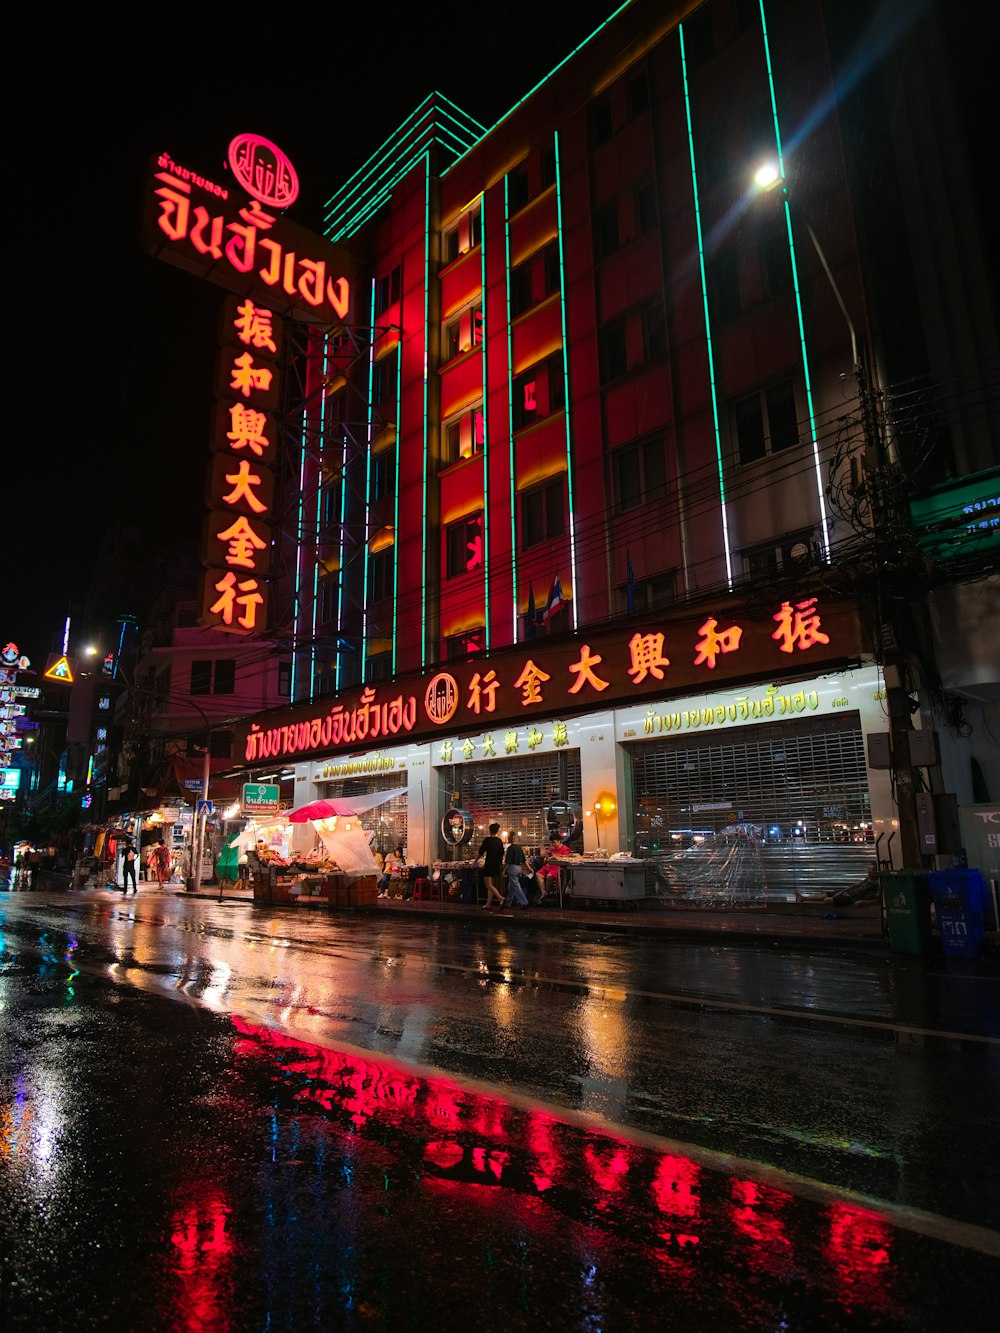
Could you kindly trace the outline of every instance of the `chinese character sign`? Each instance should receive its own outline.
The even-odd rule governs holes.
[[[216,390],[221,400],[215,413],[212,442],[213,452],[207,483],[208,518],[206,522],[202,556],[207,572],[202,585],[201,618],[203,624],[247,636],[266,631],[268,620],[269,573],[273,537],[277,432],[267,409],[277,402],[279,371],[278,358],[282,344],[282,321],[269,309],[248,297],[227,299],[220,335],[221,348]]]
[[[562,715],[587,709],[677,697],[693,689],[716,688],[722,681],[763,680],[787,673],[789,657],[800,672],[809,673],[858,657],[863,639],[854,604],[832,602],[827,609],[814,597],[731,618],[711,617],[660,623],[653,619],[637,632],[596,631],[584,642],[574,638],[544,646],[533,640],[483,660],[450,663],[430,678],[402,679],[384,689],[368,686],[360,694],[346,693],[333,704],[314,704],[253,720],[237,739],[245,762],[319,755],[400,738],[429,737],[447,728],[453,735],[489,727],[488,747],[478,751],[471,740],[442,739],[441,762],[452,762],[454,755],[485,757],[535,750],[549,733],[556,747],[569,743]],[[242,573],[235,567],[223,594],[231,601],[234,617],[241,613],[237,599],[245,593]],[[790,692],[786,706],[794,712],[808,707],[804,692]]]

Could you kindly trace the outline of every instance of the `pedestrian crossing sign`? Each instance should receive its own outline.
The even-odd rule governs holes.
[[[44,673],[45,678],[66,683],[73,683],[74,675],[67,656],[63,655],[58,657],[53,657]]]

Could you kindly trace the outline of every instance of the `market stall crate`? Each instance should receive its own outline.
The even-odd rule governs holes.
[[[570,894],[575,900],[586,899],[613,901],[642,900],[646,897],[645,867],[642,862],[611,861],[586,864],[572,864]]]

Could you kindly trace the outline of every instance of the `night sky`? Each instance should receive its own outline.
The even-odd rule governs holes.
[[[220,180],[228,142],[236,132],[254,131],[275,141],[293,159],[303,190],[289,216],[319,231],[322,205],[431,91],[439,90],[487,126],[494,123],[616,8],[615,0],[517,0],[492,7],[447,3],[401,10],[359,6],[347,21],[342,11],[293,8],[288,32],[251,15],[234,21],[228,33],[209,31],[199,10],[184,23],[175,10],[142,38],[92,19],[29,20],[24,44],[27,83],[8,132],[8,201],[17,221],[17,259],[8,251],[7,387],[16,426],[2,453],[8,558],[0,579],[0,641],[16,641],[37,667],[61,642],[65,617],[79,616],[102,534],[125,517],[139,519],[152,535],[165,523],[190,532],[196,546],[203,517],[216,326],[223,291],[140,251],[140,190],[150,157],[159,150]]]
[[[139,246],[141,186],[151,155],[161,150],[219,180],[231,136],[251,130],[273,140],[290,156],[300,177],[302,195],[289,216],[319,232],[323,204],[431,91],[439,90],[487,126],[493,123],[616,8],[615,0],[547,0],[480,7],[447,3],[401,10],[361,6],[349,20],[338,9],[294,8],[287,33],[248,14],[233,23],[230,37],[206,32],[202,13],[192,10],[186,28],[175,11],[141,41],[131,32],[54,22],[25,45],[37,53],[25,115],[12,130],[15,164],[12,196],[22,259],[12,276],[17,293],[8,361],[8,396],[16,405],[17,432],[2,453],[8,553],[0,583],[0,639],[17,643],[37,668],[61,643],[65,617],[80,614],[101,535],[124,517],[141,518],[152,535],[164,521],[189,530],[197,544],[202,520],[220,289],[143,253]]]

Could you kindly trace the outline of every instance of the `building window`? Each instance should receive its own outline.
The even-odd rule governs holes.
[[[211,693],[212,661],[192,661],[190,675],[190,695],[206,695]]]
[[[458,220],[444,235],[443,251],[445,264],[451,263],[461,255],[467,253],[481,243],[481,212],[478,205],[462,214]]]
[[[560,477],[523,493],[520,497],[521,523],[521,543],[523,548],[528,548],[546,540],[561,536],[565,530],[564,501],[564,479]]]
[[[219,659],[214,661],[210,660],[196,660],[191,662],[190,685],[189,693],[193,695],[222,694],[232,694],[235,690],[235,659]]]
[[[290,660],[286,660],[278,662],[277,687],[277,694],[281,697],[289,697],[291,692],[292,664]]]
[[[644,70],[631,77],[628,81],[627,90],[629,117],[634,118],[648,109],[650,104],[648,79]]]
[[[482,306],[480,304],[461,312],[452,318],[445,324],[443,353],[444,361],[449,361],[481,345],[483,337],[483,327]]]
[[[779,540],[744,549],[741,554],[744,573],[749,581],[765,581],[781,574],[792,574],[797,570],[808,567],[814,562],[818,550],[813,530],[809,528],[795,533],[787,534]]]
[[[617,197],[594,212],[594,251],[596,260],[602,260],[617,251],[620,245],[619,212]]]
[[[448,526],[445,531],[446,553],[446,577],[451,578],[481,568],[483,564],[483,514],[476,514]]]
[[[510,272],[510,306],[512,319],[517,317],[539,301],[559,290],[560,277],[558,247],[554,240]]]
[[[444,435],[442,465],[447,466],[483,450],[485,442],[485,423],[482,404],[479,404],[444,424]]]
[[[643,303],[642,310],[643,344],[644,360],[647,364],[665,357],[667,351],[666,328],[663,304],[660,297],[656,296]]]
[[[516,318],[530,308],[533,303],[532,273],[534,264],[530,260],[511,271],[509,292],[510,312],[512,318]]]
[[[720,320],[728,320],[737,316],[742,310],[739,282],[739,263],[735,253],[728,253],[717,258],[712,262],[709,272],[709,293],[715,317]]]
[[[515,431],[562,409],[565,403],[565,387],[561,354],[557,353],[517,377],[513,385],[513,422]]]
[[[664,443],[661,437],[655,437],[614,450],[611,456],[613,491],[618,512],[624,512],[650,502],[661,499],[666,495],[667,490]]]
[[[606,93],[592,100],[587,107],[588,126],[590,142],[592,147],[597,147],[608,141],[613,133],[612,109],[609,97]]]
[[[335,619],[337,611],[337,601],[340,583],[339,573],[333,576],[321,579],[318,586],[316,604],[317,624],[327,624]]]
[[[637,232],[641,234],[657,227],[657,207],[655,186],[652,181],[642,181],[635,188],[635,211]]]
[[[507,191],[508,215],[512,216],[526,206],[529,201],[529,180],[527,163],[523,163],[507,175]]]
[[[394,497],[395,493],[396,469],[396,454],[395,449],[390,448],[382,450],[371,457],[371,499],[373,503],[387,497]]]
[[[401,268],[397,264],[390,273],[383,276],[376,281],[375,296],[375,313],[376,317],[383,313],[388,307],[395,304],[399,301],[401,289]]]
[[[732,406],[732,418],[738,463],[745,464],[794,446],[800,442],[798,421],[792,380],[786,380],[736,400]]]
[[[370,655],[367,659],[366,672],[366,680],[370,682],[383,682],[391,679],[392,669],[392,651],[384,651]]]
[[[480,627],[460,634],[448,637],[445,641],[446,658],[450,661],[459,661],[480,654],[484,649],[484,629]]]
[[[627,332],[625,319],[621,318],[599,330],[599,341],[598,346],[600,375],[602,382],[607,382],[625,374],[628,368],[627,349]]]
[[[373,404],[383,409],[394,406],[396,397],[397,383],[398,349],[394,350],[376,361],[373,368],[373,379],[372,398]]]
[[[619,613],[642,612],[667,608],[675,603],[675,575],[673,571],[659,573],[642,579],[636,579],[632,592],[632,605],[630,609],[627,584],[621,584],[616,590],[616,597]]]
[[[371,554],[369,561],[368,592],[369,602],[377,602],[391,597],[393,592],[393,551],[391,548]]]

